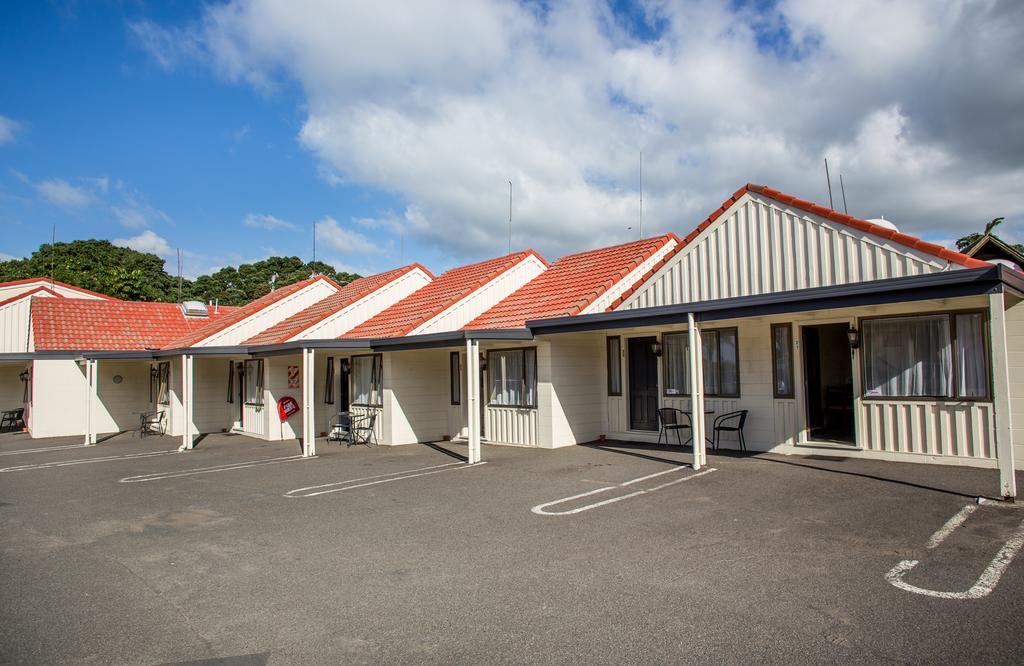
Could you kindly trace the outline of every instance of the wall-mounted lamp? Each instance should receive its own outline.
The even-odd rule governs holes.
[[[480,355],[480,364],[479,362],[481,372],[485,372],[487,369],[487,357],[482,352]]]
[[[340,369],[343,374],[349,373],[350,369],[350,361],[347,357],[340,360]]]
[[[848,341],[851,349],[855,349],[859,348],[860,344],[860,336],[859,332],[856,328],[850,327],[847,332]]]
[[[151,379],[155,380],[158,376],[159,371],[157,366],[152,366],[151,364],[150,373]]]
[[[651,350],[654,356],[661,357],[663,352],[663,347],[660,341],[656,341],[651,344]]]
[[[24,382],[28,382],[28,381],[30,377],[30,373],[26,370],[24,370],[18,376],[20,381]]]

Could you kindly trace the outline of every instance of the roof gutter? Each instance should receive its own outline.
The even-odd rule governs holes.
[[[1000,266],[972,269],[961,269],[937,273],[775,293],[675,305],[526,321],[526,326],[536,335],[677,324],[687,321],[688,314],[692,313],[699,322],[819,310],[988,294],[1008,290],[1024,295],[1024,276]]]
[[[525,327],[521,329],[488,329],[462,330],[373,340],[371,346],[376,351],[394,351],[435,348],[447,348],[460,346],[468,340],[487,341],[511,341],[522,340],[527,341],[533,339],[533,333]]]

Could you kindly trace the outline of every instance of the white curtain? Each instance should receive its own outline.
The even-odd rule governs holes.
[[[987,397],[989,381],[985,350],[983,317],[981,313],[957,314],[955,323],[956,335],[958,393],[959,397],[978,398]]]
[[[497,351],[489,352],[488,370],[491,380],[491,389],[490,404],[508,406],[531,407],[536,405],[536,349],[530,349]]]
[[[953,364],[949,317],[944,315],[868,320],[863,324],[866,383],[866,396],[871,397],[951,397],[953,393]]]
[[[358,356],[352,358],[351,374],[353,389],[352,404],[368,406],[379,406],[381,402],[381,389],[382,359],[379,355],[372,356]]]
[[[663,334],[663,354],[665,366],[665,372],[666,394],[670,395],[681,394],[688,394],[690,389],[689,374],[688,347],[687,334]]]

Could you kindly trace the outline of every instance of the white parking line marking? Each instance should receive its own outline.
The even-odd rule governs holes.
[[[486,461],[470,464],[463,462],[455,462],[383,474],[300,488],[289,491],[284,496],[290,498],[307,498],[361,488],[369,486],[452,471],[456,471],[484,465]]]
[[[314,458],[316,456],[304,457],[300,454],[290,456],[246,461],[234,463],[230,463],[200,468],[195,468],[163,473],[155,473],[125,477],[118,481],[122,483],[137,483],[183,477],[242,469],[259,466]]]
[[[4,456],[26,454],[62,450],[80,448],[87,448],[89,445],[81,444],[77,444],[73,445],[66,445],[47,447],[40,447],[3,452],[0,452],[0,456]]]
[[[159,456],[177,454],[177,450],[162,451],[91,458],[23,465],[4,468],[0,468],[0,473],[35,470],[104,462],[114,462],[124,460]]]
[[[1024,520],[1014,533],[996,554],[971,588],[962,592],[952,592],[931,590],[912,585],[903,580],[907,573],[919,564],[919,560],[902,560],[885,575],[887,582],[902,590],[935,598],[961,600],[984,598],[994,590],[1006,568],[1024,545]],[[932,549],[940,544],[975,511],[978,505],[967,505],[931,536],[925,547]]]
[[[538,505],[530,509],[534,514],[549,516],[559,516],[572,515],[641,495],[652,493],[673,485],[706,475],[717,470],[714,468],[709,468],[686,477],[670,481],[651,488],[637,491],[566,511],[546,511],[547,508],[568,502],[577,499],[605,492],[619,488],[626,488],[636,483],[667,474],[693,468],[689,465],[685,465],[634,479],[612,486],[608,486]]]

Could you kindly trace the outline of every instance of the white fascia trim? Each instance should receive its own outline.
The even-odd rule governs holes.
[[[602,312],[623,293],[632,286],[677,246],[679,242],[671,237],[668,242],[657,251],[580,312],[580,314],[586,314]]]

